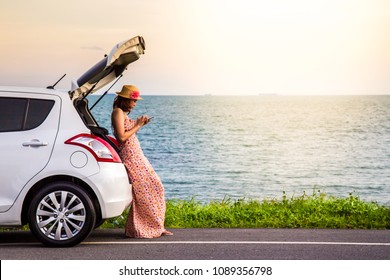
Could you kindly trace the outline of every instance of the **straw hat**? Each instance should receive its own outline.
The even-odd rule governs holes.
[[[119,92],[116,92],[117,95],[122,97],[124,98],[136,100],[140,100],[144,99],[140,97],[140,93],[137,87],[136,87],[132,85],[125,85],[121,88],[123,89]]]

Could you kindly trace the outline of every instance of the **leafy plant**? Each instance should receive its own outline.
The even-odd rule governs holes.
[[[263,201],[247,199],[232,200],[231,198],[225,198],[221,201],[213,201],[207,204],[199,203],[193,198],[189,200],[168,200],[166,213],[165,226],[169,228],[336,228],[367,229],[390,229],[390,207],[379,205],[375,202],[364,202],[356,195],[352,193],[346,198],[338,198],[327,195],[315,189],[311,195],[304,193],[300,196],[288,198],[285,192],[281,200],[269,199]],[[127,210],[122,216],[108,220],[103,224],[102,228],[113,228],[124,227],[127,215]]]

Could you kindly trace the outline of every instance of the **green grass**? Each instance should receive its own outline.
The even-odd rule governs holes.
[[[390,229],[390,207],[379,205],[375,202],[364,202],[357,195],[351,194],[345,198],[336,198],[314,190],[311,195],[304,194],[298,197],[288,198],[285,194],[282,199],[270,199],[261,201],[241,199],[237,200],[227,199],[212,202],[207,204],[203,204],[192,199],[188,201],[184,200],[168,200],[165,224],[166,228],[327,228],[350,229]],[[105,228],[123,228],[125,224],[127,215],[127,210],[122,216],[108,220],[100,227]]]

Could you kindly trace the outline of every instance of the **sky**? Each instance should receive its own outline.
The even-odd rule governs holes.
[[[0,0],[0,24],[1,33],[0,50],[0,86],[24,86],[45,87],[53,83],[63,75],[67,74],[57,87],[69,90],[72,79],[76,79],[108,53],[115,44],[138,35],[143,36],[146,43],[146,52],[139,60],[129,66],[122,79],[111,90],[120,90],[121,84],[133,84],[138,86],[142,94],[203,95],[254,95],[272,93],[283,94],[390,94],[390,0],[164,0],[124,0],[108,1],[86,0],[48,1]]]

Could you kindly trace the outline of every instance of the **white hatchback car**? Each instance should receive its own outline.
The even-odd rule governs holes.
[[[0,226],[11,227],[28,224],[35,237],[47,246],[73,246],[84,240],[92,230],[108,218],[121,215],[131,202],[131,187],[125,168],[117,154],[115,140],[108,135],[107,129],[100,127],[90,112],[87,96],[120,77],[128,65],[136,60],[144,53],[145,45],[143,38],[138,36],[114,46],[110,53],[77,80],[73,82],[70,91],[58,91],[52,86],[45,89],[4,87],[0,87],[0,173]]]

